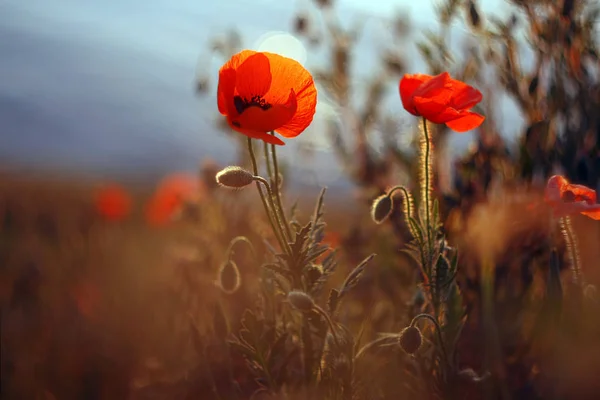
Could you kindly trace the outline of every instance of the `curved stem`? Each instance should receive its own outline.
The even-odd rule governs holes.
[[[451,367],[450,361],[448,355],[445,345],[445,343],[442,336],[441,329],[437,320],[432,316],[428,314],[422,313],[424,314],[419,314],[413,318],[409,326],[414,327],[419,319],[423,318],[427,319],[434,324],[438,339],[439,340],[444,359],[445,363],[450,367]]]
[[[230,259],[233,253],[233,249],[234,245],[240,242],[245,242],[249,247],[250,248],[254,258],[256,258],[256,252],[254,247],[252,243],[247,237],[243,236],[238,236],[234,238],[233,238],[230,243],[227,250],[227,253]]]
[[[284,209],[282,204],[280,191],[279,176],[279,171],[277,158],[276,153],[276,145],[271,143],[271,151],[273,167],[274,181],[275,186],[274,191],[281,218],[284,226],[288,241],[291,241],[291,232]],[[270,134],[275,135],[274,130]]]
[[[315,311],[322,315],[328,324],[332,334],[332,336],[337,347],[340,347],[340,345],[335,328],[333,324],[333,322],[327,312],[324,310],[319,306],[315,304],[313,308]]]
[[[354,358],[357,359],[359,358],[369,350],[385,342],[390,340],[392,338],[389,336],[382,336],[364,345],[357,353]],[[397,334],[395,338],[396,340],[398,339]]]
[[[268,194],[268,200],[271,207],[274,211],[276,215],[275,216],[275,220],[277,223],[278,232],[281,236],[285,245],[283,248],[288,254],[291,254],[291,250],[288,243],[285,239],[286,238],[284,232],[283,224],[278,215],[277,216],[276,205],[274,199],[273,193],[272,189],[267,181],[262,177],[258,176],[254,176],[254,180],[258,183],[262,183],[266,189]]]
[[[283,251],[287,249],[285,238],[282,237],[279,229],[277,229],[276,224],[274,220],[274,216],[275,210],[271,211],[261,187],[259,181],[256,181],[256,186],[258,191],[266,213],[272,228],[273,232],[277,239]],[[256,177],[258,174],[258,168],[253,148],[251,137],[247,137],[247,143],[249,152],[253,169],[253,173]]]

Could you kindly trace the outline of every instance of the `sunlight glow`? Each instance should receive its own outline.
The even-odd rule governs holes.
[[[305,47],[301,41],[294,36],[288,33],[280,31],[272,31],[263,35],[258,39],[253,47],[255,50],[260,51],[276,53],[293,59],[304,65],[307,57],[307,52]]]

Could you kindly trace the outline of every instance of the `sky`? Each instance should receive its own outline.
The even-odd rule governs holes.
[[[305,8],[307,0],[292,2],[277,0],[245,0],[211,1],[209,7],[203,5],[206,0],[57,0],[51,3],[46,0],[2,0],[0,6],[0,160],[24,168],[56,168],[111,177],[119,175],[159,175],[170,170],[195,170],[201,158],[212,157],[223,162],[234,162],[236,155],[230,138],[215,129],[216,105],[213,97],[199,98],[194,95],[193,84],[197,71],[207,71],[214,79],[222,60],[207,58],[207,50],[210,39],[234,26],[243,34],[245,47],[294,53],[310,69],[319,66],[321,54],[305,48],[302,42],[288,35],[295,12]],[[417,27],[429,25],[433,16],[432,3],[427,1],[357,0],[338,0],[340,12],[352,23],[354,15],[367,16],[366,40],[358,46],[362,59],[357,63],[358,75],[368,76],[374,59],[368,55],[373,49],[371,38],[380,42],[385,32],[381,23],[388,21],[392,11],[398,9],[409,14]],[[340,170],[322,167],[331,164],[331,154],[321,139],[322,151],[311,164],[320,171],[318,184],[330,184],[340,176]],[[327,118],[340,118],[334,107],[323,96],[312,131],[300,136],[303,140],[319,140],[318,131]],[[288,162],[305,166],[304,158],[295,154],[291,145],[284,150]],[[502,0],[489,0],[482,3],[482,8],[498,7]]]

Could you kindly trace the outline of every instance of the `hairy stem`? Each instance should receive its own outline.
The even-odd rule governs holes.
[[[254,180],[262,184],[266,188],[268,195],[268,200],[270,207],[274,210],[275,214],[275,225],[277,225],[279,235],[283,238],[284,245],[282,248],[289,254],[291,254],[291,250],[288,243],[285,239],[286,237],[284,232],[283,223],[277,214],[275,201],[272,189],[268,182],[263,178],[259,176],[254,176]]]
[[[265,195],[260,185],[260,183],[257,179],[256,186],[272,229],[283,251],[287,250],[287,244],[284,237],[281,234],[281,232],[276,225],[274,218],[276,218],[275,211],[270,209]],[[253,148],[252,139],[248,136],[247,143],[249,152],[253,169],[253,174],[258,177],[259,174],[256,159]]]
[[[571,219],[568,215],[559,219],[561,230],[567,245],[567,251],[571,267],[573,278],[573,282],[578,285],[583,286],[583,281],[582,277],[581,264],[578,248],[578,240],[572,226]]]
[[[409,326],[414,327],[419,319],[426,319],[433,323],[438,339],[444,360],[446,366],[451,367],[450,361],[443,337],[441,332],[441,328],[436,318],[435,318],[429,314],[423,313],[424,314],[419,314],[414,317],[411,322]]]
[[[274,184],[275,186],[274,191],[281,218],[285,231],[286,236],[289,242],[292,240],[290,227],[282,204],[280,189],[279,176],[279,170],[276,152],[276,145],[271,144],[271,151],[273,168],[274,180]],[[275,135],[274,130],[270,134]]]

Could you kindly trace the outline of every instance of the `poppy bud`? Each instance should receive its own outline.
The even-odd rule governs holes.
[[[420,330],[414,326],[410,326],[403,329],[400,333],[399,342],[400,346],[407,354],[411,355],[417,352],[420,347],[422,343],[422,336]]]
[[[391,213],[393,206],[393,202],[391,197],[385,194],[377,198],[373,203],[371,213],[372,218],[377,224],[381,224]]]
[[[254,175],[250,172],[238,166],[228,166],[216,174],[216,181],[222,186],[239,189],[244,187],[250,184],[254,181]]]
[[[304,292],[295,290],[289,292],[287,298],[290,303],[295,308],[303,312],[308,312],[314,309],[315,305],[313,299],[307,294]]]
[[[241,278],[239,270],[236,263],[232,260],[229,260],[222,264],[219,270],[218,279],[218,286],[227,294],[233,294],[238,290],[241,285]]]

